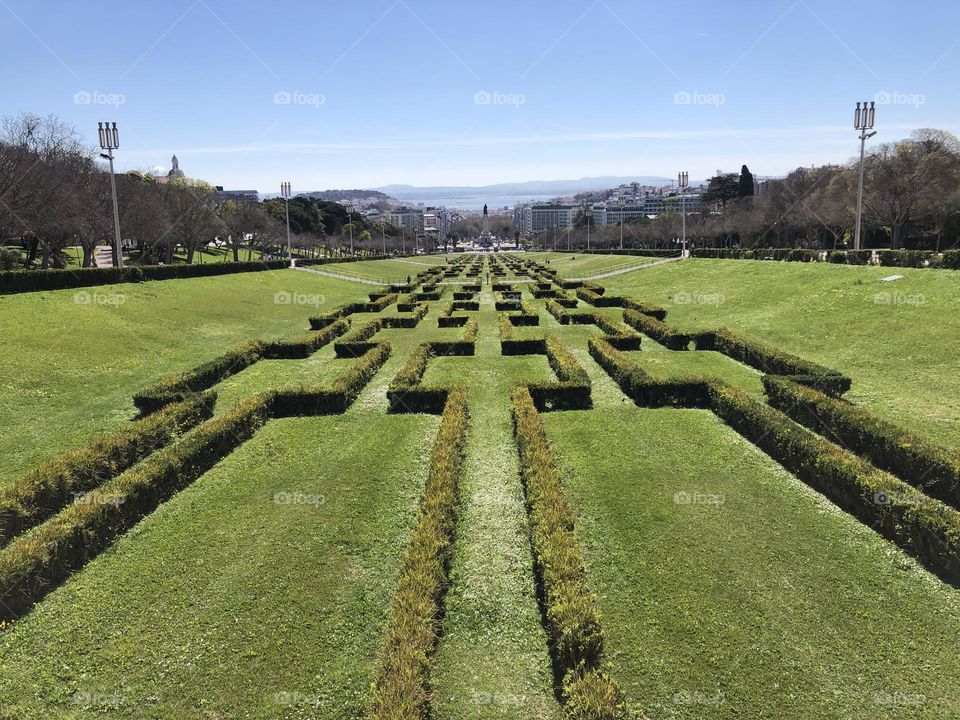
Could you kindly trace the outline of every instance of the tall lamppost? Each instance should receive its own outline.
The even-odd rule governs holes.
[[[592,222],[592,205],[588,210],[586,219],[587,221],[587,250],[589,251],[591,248],[590,241],[591,243],[590,234],[590,229]]]
[[[114,250],[116,257],[116,263],[117,267],[123,267],[123,263],[121,243],[121,236],[117,195],[113,159],[113,151],[119,147],[119,136],[116,122],[98,122],[98,132],[100,147],[108,152],[101,153],[101,157],[109,160],[115,235],[114,242]]]
[[[383,256],[386,257],[387,253],[386,246],[386,242],[385,229],[386,221],[382,221],[381,224],[382,234]]]
[[[624,212],[624,198],[621,194],[618,198],[618,202],[620,219],[620,235],[619,248],[622,250],[624,246],[623,241]]]
[[[287,235],[287,243],[288,261],[291,268],[295,267],[292,256],[289,211],[289,199],[291,195],[291,186],[289,182],[283,182],[281,185],[281,194],[285,200],[286,227]]]
[[[678,174],[678,186],[681,192],[682,224],[682,255],[686,255],[686,226],[685,219],[686,215],[685,208],[685,196],[686,190],[689,184],[689,175],[687,171],[683,171]]]
[[[854,128],[859,131],[861,144],[858,189],[854,245],[855,250],[861,250],[861,229],[864,174],[865,140],[877,135],[876,131],[867,133],[874,127],[875,115],[875,102],[863,101],[861,109],[861,102],[856,103]]]
[[[350,245],[350,251],[352,257],[354,254],[353,229],[353,205],[347,205],[348,219],[349,223]]]

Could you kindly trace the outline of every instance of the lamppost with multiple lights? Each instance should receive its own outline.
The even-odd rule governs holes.
[[[347,205],[346,207],[348,215],[349,226],[350,242],[350,253],[352,257],[354,254],[353,227],[353,205]]]
[[[861,229],[864,175],[865,141],[877,134],[876,131],[867,132],[873,129],[875,118],[875,102],[862,101],[856,103],[854,128],[859,131],[861,144],[857,202],[854,244],[854,250],[861,250]]]
[[[686,255],[686,226],[685,219],[686,215],[685,208],[685,194],[689,184],[689,175],[687,171],[683,171],[678,174],[678,186],[680,190],[681,196],[682,233],[681,244],[682,242],[682,255]]]
[[[115,260],[117,267],[123,267],[120,226],[118,204],[113,161],[113,151],[119,147],[119,136],[116,122],[98,122],[98,132],[100,147],[107,152],[100,155],[109,161],[115,234],[114,243]]]
[[[283,182],[281,185],[281,194],[285,200],[286,227],[287,235],[287,243],[288,261],[291,268],[295,267],[292,255],[290,227],[289,210],[289,201],[291,194],[291,186],[289,182]]]

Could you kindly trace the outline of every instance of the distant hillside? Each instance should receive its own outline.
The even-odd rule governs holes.
[[[469,197],[485,194],[493,196],[514,195],[521,197],[529,195],[542,195],[563,196],[615,187],[621,184],[637,182],[643,185],[663,185],[671,182],[670,178],[654,176],[602,176],[567,180],[533,181],[513,183],[503,183],[480,186],[444,186],[422,187],[407,185],[393,185],[383,186],[376,189],[402,200],[411,200],[425,196],[452,198],[460,196]]]
[[[388,201],[393,199],[388,195],[377,190],[357,189],[338,189],[334,190],[315,191],[300,193],[297,194],[323,200],[336,202],[351,201],[357,202],[362,201],[374,202],[381,201]]]

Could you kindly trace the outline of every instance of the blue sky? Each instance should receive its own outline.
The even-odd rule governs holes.
[[[855,99],[879,97],[876,142],[903,138],[914,128],[934,126],[960,133],[960,2],[879,0],[868,6],[846,0],[718,0],[676,3],[599,0],[473,3],[427,0],[365,0],[350,3],[292,2],[283,5],[219,0],[174,0],[128,3],[0,0],[0,116],[24,111],[61,116],[96,141],[96,120],[118,120],[122,131],[118,168],[167,167],[174,151],[188,175],[233,188],[275,192],[285,179],[297,190],[376,186],[393,183],[466,185],[603,175],[674,175],[683,168],[697,179],[747,163],[757,175],[780,175],[800,165],[848,161],[858,150],[851,114]]]

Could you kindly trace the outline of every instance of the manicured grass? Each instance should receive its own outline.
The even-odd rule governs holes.
[[[283,270],[202,278],[104,286],[92,288],[0,296],[0,334],[4,339],[4,352],[0,354],[0,424],[1,484],[61,451],[85,445],[97,434],[117,429],[135,415],[131,395],[168,374],[183,371],[254,338],[292,337],[308,331],[307,316],[342,302],[367,298],[369,287],[302,272]],[[323,302],[319,306],[282,301],[297,298],[302,302]],[[276,293],[292,294],[275,298]]]
[[[466,469],[461,485],[461,503],[450,589],[447,594],[444,632],[436,658],[434,718],[455,720],[475,718],[517,718],[542,719],[558,717],[560,711],[552,692],[548,640],[541,624],[536,598],[525,512],[508,407],[510,388],[517,381],[549,381],[554,377],[544,356],[501,357],[491,290],[482,292],[476,357],[437,358],[431,363],[424,379],[427,384],[464,383],[470,388],[471,418]]]
[[[704,410],[641,410],[630,404],[596,366],[580,360],[594,375],[594,401],[599,411],[546,414],[547,431],[569,472],[564,489],[578,510],[577,533],[587,548],[590,583],[599,596],[614,679],[621,683],[630,704],[656,718],[936,718],[955,717],[960,688],[956,665],[960,629],[960,592],[938,581],[892,545],[806,487]],[[702,493],[715,499],[686,504],[678,493]]]
[[[543,414],[547,433],[566,472],[563,489],[577,512],[574,529],[586,552],[589,588],[597,594],[610,669],[631,707],[653,718],[943,718],[959,716],[960,591],[942,583],[897,548],[797,480],[705,410],[641,410],[625,397],[586,351],[596,326],[563,326],[526,292],[541,326],[515,328],[515,338],[557,336],[591,376],[594,409]],[[392,355],[343,416],[276,420],[146,519],[0,635],[0,718],[364,717],[402,554],[414,522],[439,417],[387,413],[386,387],[422,341],[460,338],[464,329],[436,327],[450,290],[413,329],[386,329],[373,338],[391,343]],[[0,331],[12,340],[1,362],[1,482],[132,417],[132,392],[253,339],[303,335],[309,315],[367,295],[373,287],[291,270],[90,289],[106,297],[123,293],[123,304],[73,303],[74,291],[0,297]],[[515,382],[553,379],[545,356],[502,357],[489,285],[481,291],[476,356],[434,358],[423,377],[426,384],[463,383],[471,392],[466,463],[439,645],[430,659],[433,718],[556,718],[563,713],[551,686],[550,650],[536,598],[527,518],[511,423],[509,390]],[[949,356],[957,336],[959,291],[938,272],[896,270],[926,301],[921,306],[873,305],[879,277],[895,270],[770,263],[684,261],[604,280],[609,295],[621,293],[663,304],[681,330],[724,325],[854,376],[850,399],[933,437],[950,439],[958,426],[960,381]],[[219,415],[249,395],[280,386],[329,384],[354,362],[335,358],[332,343],[305,360],[262,360],[217,385]],[[656,377],[710,373],[759,396],[759,374],[715,352],[670,352],[646,336],[631,358]],[[349,264],[386,275],[416,275],[432,258]],[[280,291],[326,296],[321,306],[273,302]],[[375,316],[363,312],[351,317],[353,331]],[[680,492],[713,496],[686,504]],[[598,310],[619,321],[619,307]],[[582,256],[617,264],[624,258]]]
[[[151,515],[113,549],[92,563],[0,639],[0,717],[43,718],[99,713],[115,718],[222,717],[294,717],[363,718],[372,674],[401,555],[426,475],[427,450],[438,424],[434,417],[386,415],[365,393],[345,416],[276,420],[197,482]],[[100,699],[92,708],[81,703],[86,695]]]
[[[627,294],[667,307],[667,321],[685,330],[724,326],[852,376],[853,388],[845,397],[892,421],[922,433],[934,441],[960,449],[960,383],[955,348],[960,337],[960,285],[953,271],[776,262],[693,259],[654,267],[604,280],[609,293]],[[886,283],[880,278],[903,274],[902,280]]]
[[[332,263],[315,267],[320,270],[387,283],[404,283],[408,276],[412,278],[418,273],[425,269],[438,264],[446,264],[446,260],[454,256],[436,255],[431,255],[413,258],[403,258],[383,260],[351,261]]]
[[[607,271],[632,266],[640,266],[655,261],[660,258],[619,255],[608,255],[544,252],[542,253],[529,253],[529,258],[545,264],[549,262],[548,268],[557,271],[561,277],[588,277],[603,273]]]

